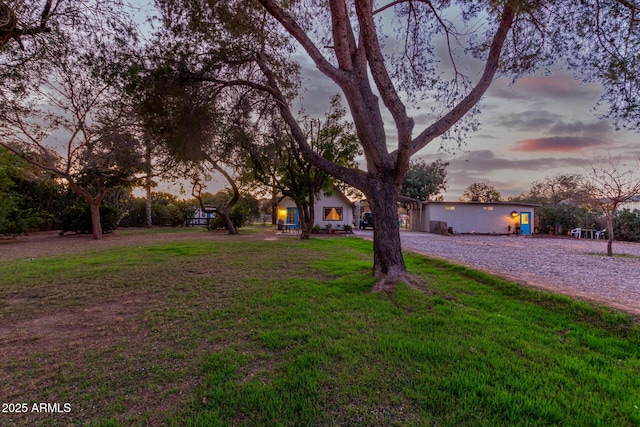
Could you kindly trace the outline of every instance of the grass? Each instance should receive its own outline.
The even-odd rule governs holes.
[[[261,425],[392,425],[484,426],[509,425],[640,426],[640,332],[637,321],[628,315],[561,296],[534,291],[480,272],[413,254],[406,255],[408,269],[427,283],[427,292],[401,285],[390,295],[370,293],[371,242],[351,238],[271,241],[226,238],[219,241],[186,241],[105,251],[99,254],[0,263],[0,299],[20,302],[1,305],[3,324],[28,324],[44,316],[78,319],[96,328],[75,327],[74,339],[49,341],[41,336],[20,342],[24,352],[0,358],[6,362],[0,394],[12,401],[70,402],[73,409],[69,414],[30,414],[12,417],[12,423],[21,424],[118,426],[139,425],[200,426]],[[86,313],[106,313],[92,324]],[[0,414],[0,424],[5,424],[6,414]]]

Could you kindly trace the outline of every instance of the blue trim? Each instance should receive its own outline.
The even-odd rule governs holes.
[[[531,233],[531,216],[530,212],[520,212],[520,225],[521,233],[524,235],[530,235]],[[527,218],[526,224],[524,224],[523,218],[527,217],[525,218]]]

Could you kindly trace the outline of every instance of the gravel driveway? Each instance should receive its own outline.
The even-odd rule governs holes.
[[[465,235],[447,236],[402,230],[401,237],[403,248],[496,274],[521,283],[567,295],[610,305],[640,315],[640,243],[614,242],[613,247],[614,254],[627,254],[633,257],[606,257],[606,240],[538,237]],[[366,238],[372,238],[372,231],[357,230],[356,234]]]

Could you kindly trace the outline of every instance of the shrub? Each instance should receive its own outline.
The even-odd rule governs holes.
[[[93,230],[90,211],[88,206],[73,205],[66,208],[62,214],[62,231],[67,232],[69,231],[84,234],[91,234]],[[111,232],[117,228],[119,217],[119,213],[116,209],[106,206],[100,206],[100,217],[103,234]]]
[[[631,211],[628,209],[624,209],[616,213],[614,220],[614,235],[617,240],[634,241],[640,241],[640,210]]]

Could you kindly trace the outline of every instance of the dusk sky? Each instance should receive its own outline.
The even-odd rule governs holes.
[[[444,200],[457,200],[467,186],[475,182],[489,182],[505,197],[527,192],[533,181],[561,173],[586,173],[585,169],[596,157],[609,154],[633,161],[640,153],[640,134],[626,131],[616,131],[611,121],[598,118],[599,114],[594,110],[602,89],[598,84],[582,84],[565,72],[559,71],[551,76],[536,75],[524,77],[511,87],[509,78],[496,80],[481,103],[480,128],[477,132],[469,134],[465,147],[458,149],[440,150],[441,140],[435,140],[413,158],[424,158],[428,163],[438,158],[451,162],[448,171],[448,187]],[[309,113],[321,116],[327,107],[330,94],[338,92],[338,88],[317,70],[305,68],[306,81],[302,104]],[[426,120],[420,120],[419,110],[413,110],[416,123],[414,136],[430,123]],[[389,126],[393,124],[389,116]]]
[[[448,169],[448,187],[444,200],[457,200],[467,186],[475,182],[489,182],[505,197],[517,195],[528,191],[534,181],[562,173],[584,173],[597,156],[609,155],[629,160],[630,166],[640,153],[640,132],[617,131],[610,120],[599,118],[606,110],[604,105],[599,111],[593,111],[602,91],[598,83],[582,84],[569,73],[559,68],[550,77],[538,74],[521,78],[512,87],[510,77],[495,80],[480,104],[479,130],[469,134],[465,145],[460,149],[441,150],[441,141],[436,139],[415,156],[430,162],[440,158],[451,163]],[[293,108],[294,112],[302,108],[311,116],[322,117],[329,107],[330,97],[340,89],[316,68],[302,50],[293,58],[301,64],[304,78],[303,93]],[[408,110],[415,120],[414,136],[431,123],[424,115],[425,109]],[[468,58],[458,58],[473,80],[484,64]],[[208,190],[214,192],[228,185],[223,178],[216,175]],[[394,129],[388,128],[388,143],[393,150]],[[393,126],[390,114],[382,107],[389,128]],[[439,49],[442,57],[448,56],[443,44]],[[443,61],[443,68],[447,68],[447,61]],[[388,42],[387,49],[394,45]],[[343,96],[343,105],[347,106]]]

